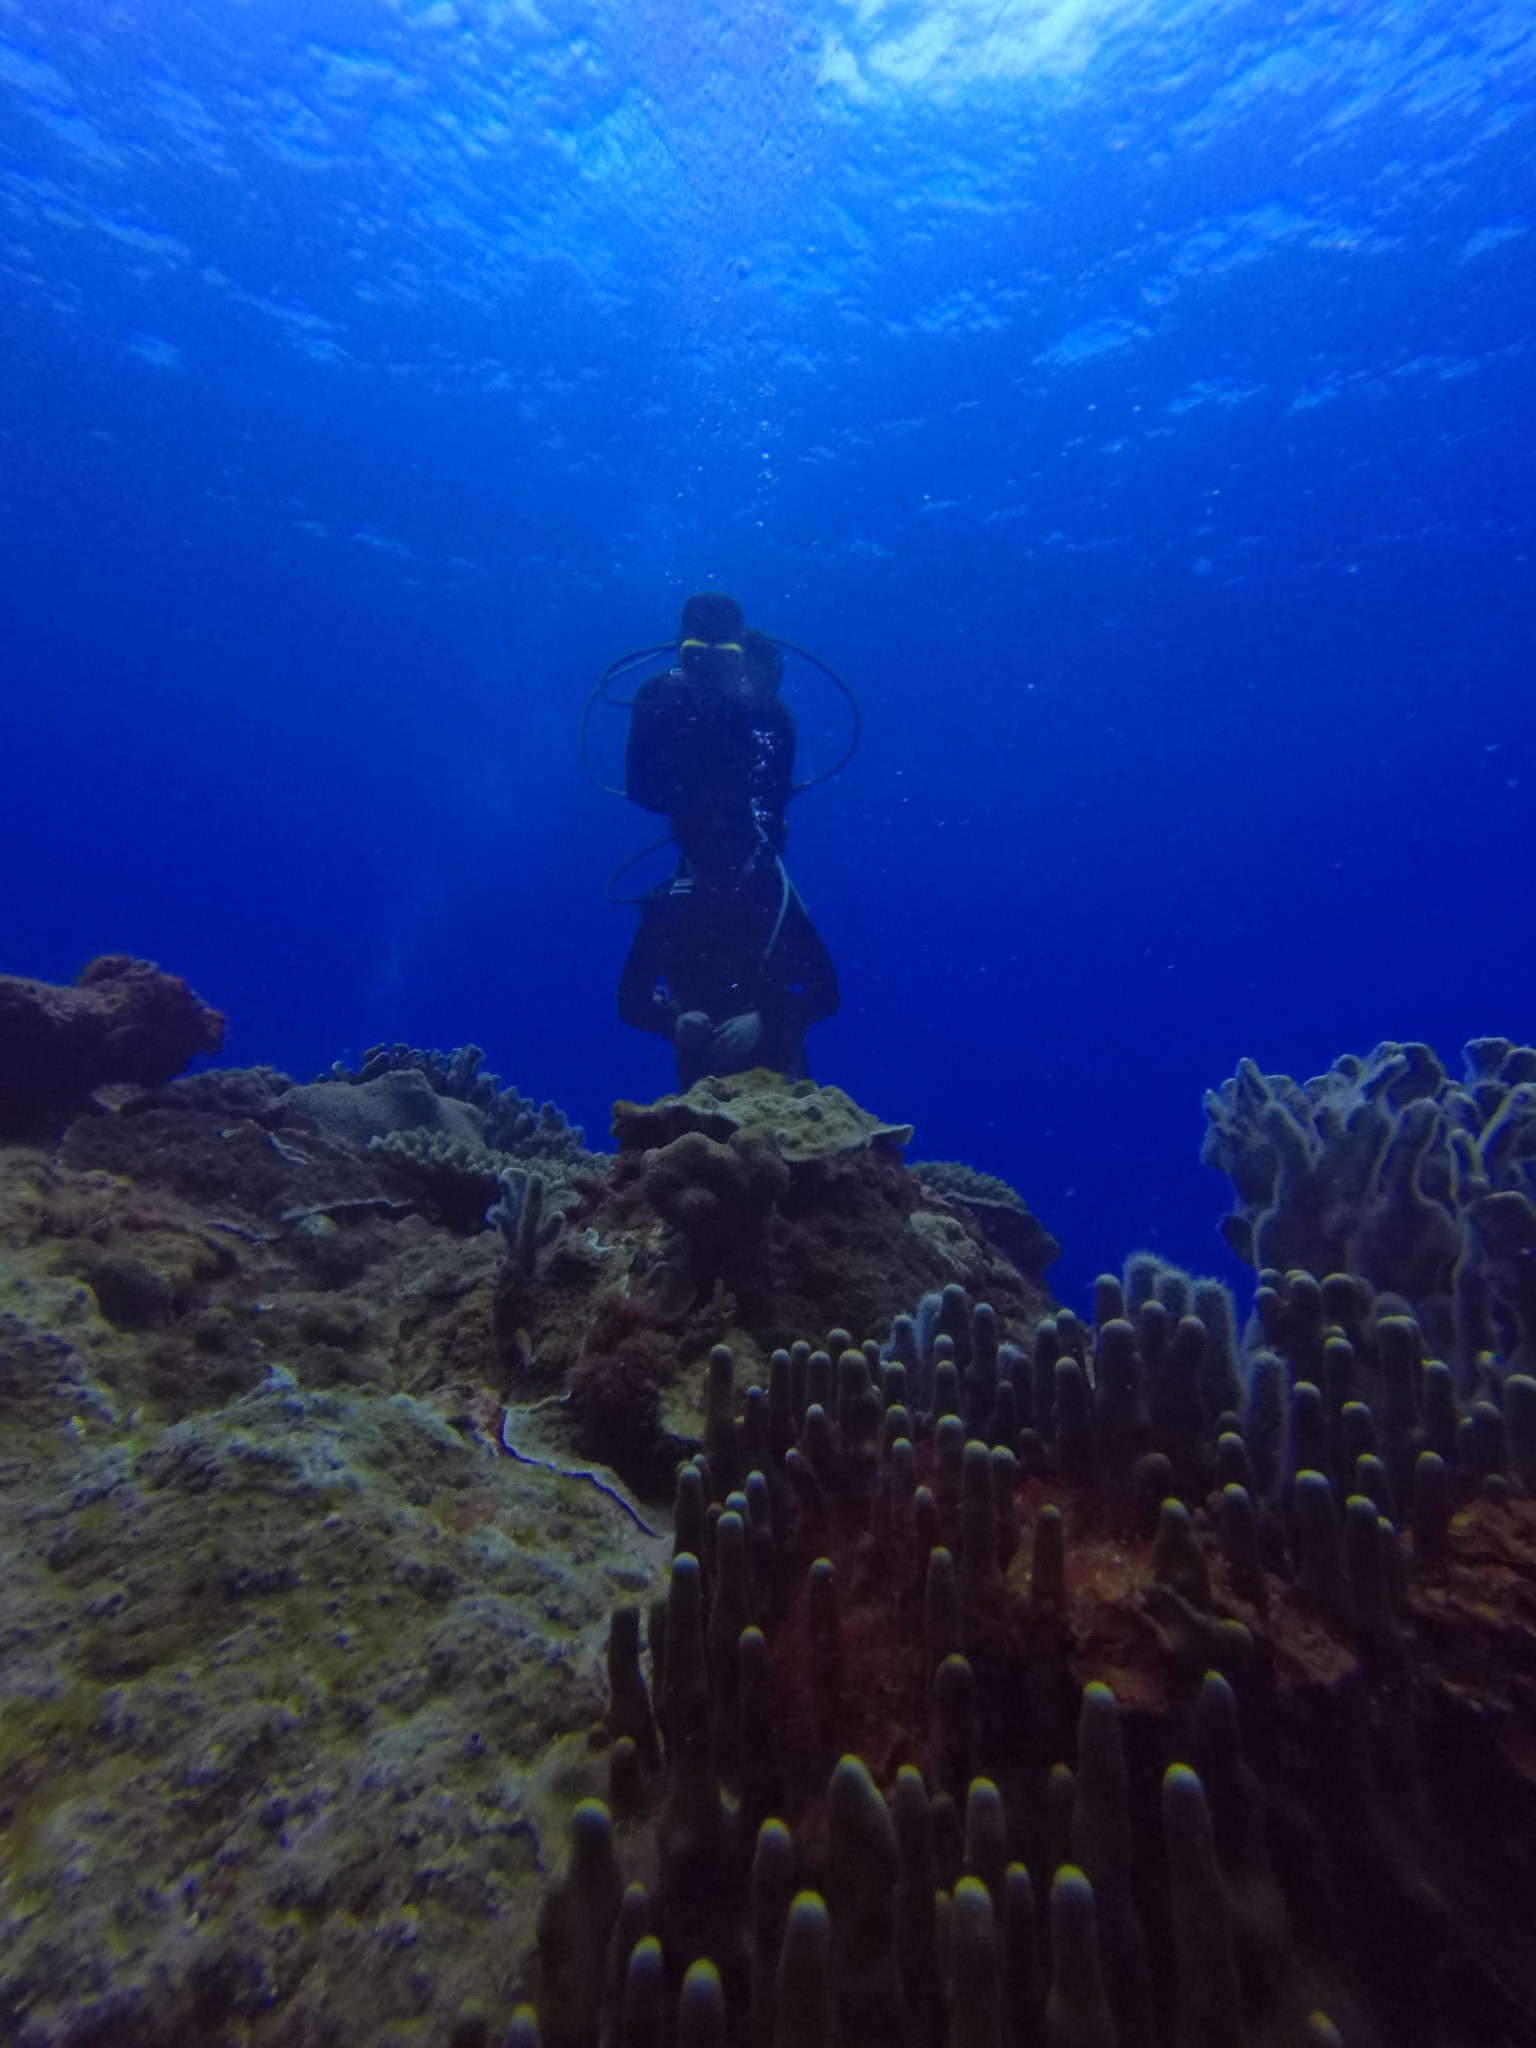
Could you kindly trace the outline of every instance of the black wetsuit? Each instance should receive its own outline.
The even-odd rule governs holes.
[[[762,1036],[743,1054],[728,1054],[711,1042],[677,1044],[679,1088],[685,1090],[705,1074],[765,1065],[795,1079],[806,1075],[804,1040],[807,1027],[833,1014],[839,1003],[838,983],[832,960],[777,859],[764,860],[720,882],[708,882],[682,871],[639,901],[640,923],[622,971],[618,994],[619,1014],[628,1025],[675,1039],[678,1017],[699,1012],[716,1028],[753,1012],[762,1022]]]
[[[787,806],[791,797],[796,736],[792,715],[775,690],[742,695],[675,670],[646,679],[634,698],[626,757],[625,793],[641,807],[665,815],[685,863],[710,875],[741,869],[764,851],[777,856],[785,846]]]

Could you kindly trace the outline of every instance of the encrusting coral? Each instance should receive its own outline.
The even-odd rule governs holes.
[[[1060,1254],[1060,1244],[1031,1213],[1023,1197],[1003,1179],[954,1161],[909,1161],[909,1170],[924,1189],[956,1204],[1007,1253],[1021,1272],[1039,1281]]]
[[[488,1227],[488,1211],[498,1196],[502,1175],[526,1160],[540,1161],[546,1180],[568,1188],[574,1174],[601,1171],[606,1162],[585,1149],[583,1134],[549,1101],[540,1107],[481,1068],[482,1049],[469,1045],[448,1053],[399,1046],[371,1048],[355,1072],[337,1062],[327,1074],[304,1087],[288,1087],[279,1099],[278,1113],[282,1118],[309,1121],[334,1142],[377,1150],[395,1185],[434,1219],[463,1232]]]
[[[401,1188],[430,1215],[454,1230],[473,1231],[487,1227],[489,1210],[498,1196],[500,1173],[511,1163],[508,1157],[442,1131],[413,1129],[392,1131],[368,1138],[369,1149],[385,1155],[382,1162]]]
[[[913,1137],[911,1125],[885,1123],[856,1104],[843,1090],[806,1081],[788,1081],[769,1069],[757,1068],[732,1076],[704,1078],[685,1094],[665,1096],[650,1105],[621,1101],[614,1105],[612,1133],[621,1150],[634,1151],[664,1146],[685,1133],[696,1132],[723,1144],[738,1135],[765,1139],[778,1156],[793,1165],[831,1159],[881,1147],[898,1152]]]
[[[411,1129],[369,1138],[369,1149],[384,1155],[381,1162],[394,1180],[431,1218],[464,1233],[499,1225],[498,1205],[509,1175],[526,1177],[529,1168],[513,1153],[494,1151],[439,1131]],[[560,1191],[564,1200],[575,1201],[571,1170],[563,1161],[539,1153],[527,1156],[539,1162],[539,1177],[547,1190]],[[597,1163],[591,1155],[580,1155],[587,1170]]]
[[[772,1141],[761,1135],[736,1132],[723,1144],[697,1131],[687,1131],[648,1154],[643,1183],[646,1199],[663,1222],[678,1232],[697,1280],[707,1284],[744,1275],[758,1258],[777,1202],[790,1187],[791,1171]]]

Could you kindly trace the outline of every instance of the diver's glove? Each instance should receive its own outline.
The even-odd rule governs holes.
[[[709,1016],[701,1011],[689,1011],[678,1014],[673,1031],[674,1043],[681,1049],[692,1051],[700,1050],[709,1044],[714,1027]]]
[[[719,1071],[731,1071],[747,1064],[763,1037],[763,1020],[758,1012],[746,1012],[728,1019],[714,1032],[711,1048],[713,1059],[720,1063]]]

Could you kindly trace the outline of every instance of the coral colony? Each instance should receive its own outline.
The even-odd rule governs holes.
[[[205,2042],[609,2048],[1256,2048],[1536,2042],[1536,1795],[1536,1051],[1478,1040],[1456,1082],[1424,1046],[1385,1046],[1304,1085],[1245,1066],[1207,1101],[1206,1155],[1234,1184],[1227,1237],[1258,1275],[1245,1328],[1225,1287],[1135,1254],[1080,1317],[1045,1290],[1054,1243],[1012,1188],[962,1165],[905,1163],[910,1136],[832,1090],[756,1072],[615,1112],[613,1155],[481,1071],[480,1053],[380,1049],[303,1087],[265,1068],[172,1078],[223,1021],[144,963],[108,961],[68,991],[0,981],[0,1455],[6,1590],[0,1612],[0,2032],[30,2048]]]

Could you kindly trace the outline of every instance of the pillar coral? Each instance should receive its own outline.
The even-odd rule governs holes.
[[[1529,2038],[1536,1986],[1519,1934],[1534,1900],[1521,1839],[1532,1810],[1524,1766],[1536,1540],[1520,1381],[1516,1460],[1504,1431],[1468,1416],[1448,1461],[1425,1434],[1437,1396],[1417,1342],[1390,1332],[1380,1417],[1363,1400],[1344,1327],[1325,1326],[1323,1386],[1278,1375],[1283,1428],[1256,1474],[1238,1413],[1202,1411],[1199,1329],[1169,1343],[1165,1305],[1102,1282],[1094,1332],[1069,1316],[1041,1327],[1032,1361],[1002,1347],[989,1414],[963,1422],[953,1334],[940,1339],[928,1406],[916,1407],[906,1364],[836,1331],[828,1349],[775,1353],[766,1385],[737,1400],[728,1353],[709,1362],[706,1451],[681,1469],[672,1579],[649,1617],[653,1716],[635,1608],[615,1617],[609,1735],[615,1866],[592,1880],[592,1814],[578,1815],[572,1867],[553,1884],[516,2038],[566,2048],[688,2039],[779,2047],[1263,2048],[1284,2043],[1452,2044]],[[604,1956],[573,2026],[568,1957]],[[960,1347],[992,1354],[984,1304]],[[1402,1533],[1384,1512],[1395,1483]]]

